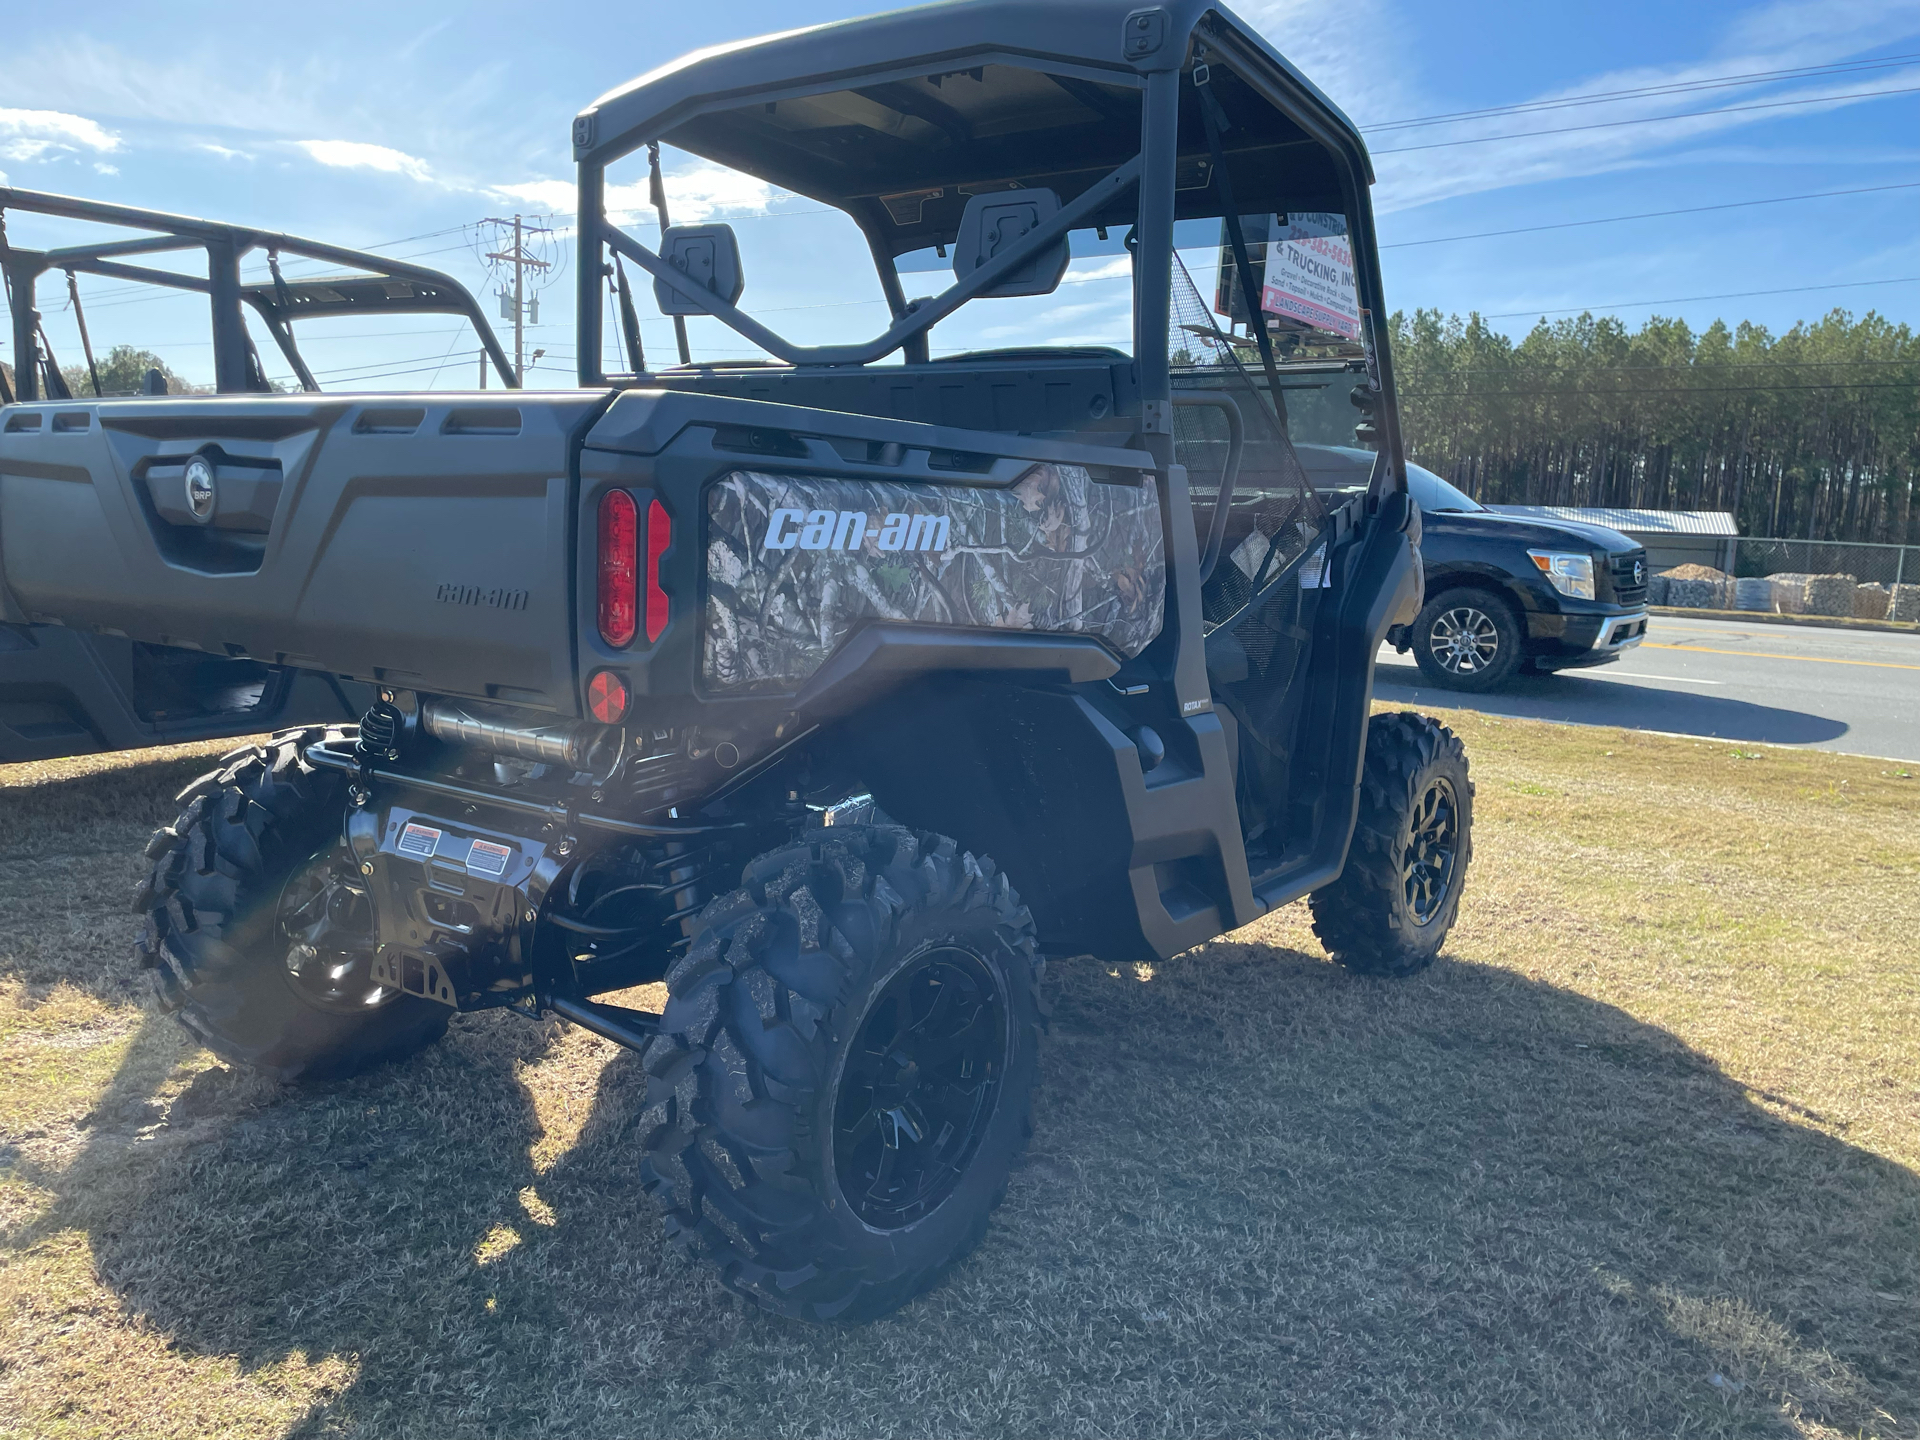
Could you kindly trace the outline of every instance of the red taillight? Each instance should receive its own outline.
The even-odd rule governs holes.
[[[598,520],[598,626],[601,637],[610,647],[625,647],[634,640],[637,627],[637,507],[630,493],[618,489],[607,492],[600,502]]]
[[[649,642],[656,641],[668,622],[668,599],[660,584],[660,559],[671,543],[672,526],[670,518],[658,500],[653,500],[649,508],[647,530],[646,597],[646,634]]]

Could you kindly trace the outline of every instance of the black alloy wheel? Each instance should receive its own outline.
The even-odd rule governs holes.
[[[779,1315],[851,1324],[887,1313],[926,1291],[981,1241],[1028,1136],[1044,1008],[1038,988],[1043,972],[1031,915],[990,858],[962,851],[950,838],[884,823],[835,824],[810,831],[746,864],[741,888],[708,904],[687,953],[666,975],[669,998],[642,1062],[650,1079],[639,1125],[644,1186],[663,1206],[667,1233],[715,1265],[719,1282]]]
[[[1373,716],[1369,726],[1356,825],[1341,876],[1308,897],[1314,931],[1334,960],[1353,972],[1384,977],[1408,976],[1425,968],[1438,956],[1456,918],[1471,861],[1473,786],[1463,745],[1453,733],[1428,716],[1405,712]]]
[[[1450,896],[1458,857],[1459,809],[1453,785],[1446,776],[1433,776],[1414,808],[1404,862],[1404,884],[1408,908],[1418,925],[1426,926],[1440,913]]]
[[[837,1089],[833,1142],[836,1180],[848,1204],[864,1223],[882,1231],[902,1228],[932,1211],[952,1193],[977,1149],[995,1109],[1009,1045],[1007,1000],[997,979],[978,955],[943,945],[912,956],[875,999],[846,1057]]]
[[[1413,625],[1413,657],[1428,680],[1446,688],[1482,692],[1494,688],[1512,673],[1521,659],[1522,635],[1520,619],[1506,602],[1483,590],[1456,588],[1434,597],[1422,610]]]

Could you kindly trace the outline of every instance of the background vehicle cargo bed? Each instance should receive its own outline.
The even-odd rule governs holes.
[[[0,579],[18,618],[62,623],[151,642],[260,659],[422,689],[571,711],[570,460],[574,435],[606,406],[608,392],[232,397],[12,405],[0,427]]]

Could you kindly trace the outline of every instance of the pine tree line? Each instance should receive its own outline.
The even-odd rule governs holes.
[[[1683,321],[1652,318],[1633,333],[1618,320],[1590,315],[1540,324],[1517,343],[1473,315],[1465,319],[1424,310],[1393,316],[1393,358],[1409,455],[1484,502],[1732,511],[1743,535],[1920,544],[1920,338],[1873,312],[1857,320],[1841,309],[1776,336],[1760,325],[1717,322],[1697,335]]]

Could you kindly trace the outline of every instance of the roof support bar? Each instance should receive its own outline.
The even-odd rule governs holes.
[[[703,309],[770,354],[795,365],[862,365],[881,359],[943,319],[1051,245],[1073,227],[1097,213],[1138,184],[1143,164],[1137,155],[1096,182],[1044,224],[933,299],[909,311],[877,338],[859,345],[805,347],[794,345],[673,267],[624,232],[603,221],[602,238],[610,246],[682,294],[699,302]]]
[[[50,268],[62,268],[77,262],[124,256],[169,252],[196,248],[201,242],[196,238],[184,238],[176,236],[157,236],[94,245],[67,247],[45,252]]]
[[[243,392],[253,388],[249,352],[249,341],[240,304],[239,252],[231,237],[207,242],[209,292],[211,303],[211,328],[214,353],[216,388],[221,393]]]
[[[292,347],[291,323],[303,316],[286,302],[324,281],[285,282],[276,271],[275,300],[265,300],[240,278],[239,263],[256,249],[341,266],[371,280],[410,280],[429,287],[445,302],[416,308],[461,315],[473,325],[485,353],[509,389],[517,387],[511,364],[477,302],[463,286],[442,271],[298,237],[99,201],[0,187],[0,266],[4,266],[13,318],[16,353],[32,356],[37,319],[33,297],[38,276],[53,268],[209,295],[211,303],[217,389],[226,394],[256,388],[258,361],[242,315],[241,303],[250,303],[268,322],[304,387],[315,389],[314,377]],[[4,214],[7,209],[162,232],[157,235],[42,252],[6,248]],[[122,263],[115,258],[204,248],[209,259],[206,277]],[[30,366],[15,366],[23,375],[18,386],[22,400],[36,398],[42,387]]]

